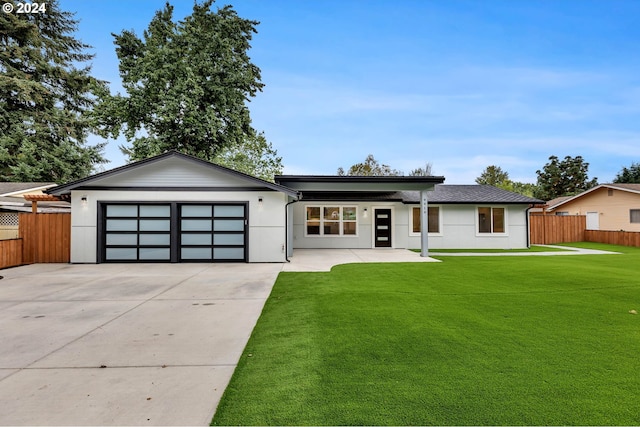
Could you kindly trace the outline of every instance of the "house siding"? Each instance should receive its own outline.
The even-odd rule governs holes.
[[[630,222],[630,209],[640,209],[640,194],[630,192],[621,190],[603,187],[595,190],[576,199],[568,202],[559,207],[554,211],[563,212],[567,212],[572,215],[586,215],[587,212],[599,212],[599,229],[613,231],[640,231],[640,224]],[[609,190],[612,190],[612,196],[608,195]]]
[[[392,248],[420,249],[420,235],[410,231],[411,211],[415,204],[392,203],[306,202],[301,201],[293,205],[293,248],[318,249],[340,248],[361,249],[373,247],[373,208],[392,208],[393,225],[392,234]],[[500,205],[484,204],[480,205],[460,204],[437,204],[441,210],[441,233],[429,233],[429,250],[462,248],[467,249],[514,249],[527,247],[527,238],[526,205]],[[357,206],[358,212],[358,236],[327,237],[323,236],[305,236],[306,206],[328,205]],[[477,233],[477,206],[505,207],[506,211],[506,234],[484,235]],[[364,208],[368,213],[364,219]]]
[[[494,205],[490,204],[474,205],[466,205],[444,204],[439,206],[441,210],[441,233],[429,234],[429,250],[446,249],[515,249],[527,247],[527,239],[526,206],[520,205]],[[485,206],[504,207],[506,211],[506,233],[486,235],[477,233],[477,206]],[[408,246],[411,250],[420,248],[420,236],[410,236]]]

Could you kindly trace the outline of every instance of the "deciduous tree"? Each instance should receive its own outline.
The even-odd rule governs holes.
[[[253,174],[262,175],[261,169],[268,163],[278,169],[282,168],[281,160],[264,137],[253,129],[247,104],[262,88],[260,69],[252,63],[248,53],[258,22],[241,18],[230,5],[212,11],[214,0],[208,0],[200,4],[194,4],[193,13],[177,23],[173,19],[173,8],[169,3],[155,15],[140,39],[132,30],[114,34],[117,55],[120,61],[120,73],[126,93],[106,97],[97,112],[103,126],[103,135],[117,136],[122,131],[132,146],[121,147],[131,160],[138,160],[173,149],[207,160],[234,166]],[[263,163],[253,161],[264,157]]]
[[[355,164],[350,167],[346,173],[342,167],[338,168],[337,174],[343,176],[343,175],[354,176],[399,176],[404,175],[399,171],[391,168],[389,165],[381,164],[376,160],[372,154],[369,154],[366,158],[364,162]]]
[[[106,162],[102,155],[104,144],[89,147],[85,141],[93,125],[88,113],[94,105],[98,96],[106,91],[106,85],[92,76],[88,63],[94,56],[86,52],[90,47],[74,37],[78,22],[70,12],[62,11],[57,0],[52,0],[39,4],[38,13],[0,13],[0,179],[11,181],[53,181],[59,183],[76,179],[89,175],[97,164]],[[3,0],[6,4],[18,5],[12,0]]]

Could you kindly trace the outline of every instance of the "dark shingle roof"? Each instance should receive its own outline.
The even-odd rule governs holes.
[[[544,203],[542,200],[536,199],[488,185],[442,185],[436,185],[434,191],[428,193],[428,202],[438,204],[469,204],[484,203],[507,204],[540,204]],[[405,203],[420,203],[420,192],[406,191],[402,193],[402,198]]]

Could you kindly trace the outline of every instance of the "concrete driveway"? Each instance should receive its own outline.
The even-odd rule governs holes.
[[[0,425],[207,425],[230,378],[280,270],[282,264],[113,264],[91,265],[37,264],[0,271],[4,278],[0,280]]]

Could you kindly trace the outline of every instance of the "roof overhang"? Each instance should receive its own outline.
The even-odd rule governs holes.
[[[436,184],[442,184],[445,178],[441,176],[331,176],[323,175],[319,176],[301,175],[279,175],[275,176],[275,183],[303,192],[308,191],[339,192],[377,192],[410,191],[432,190]]]

